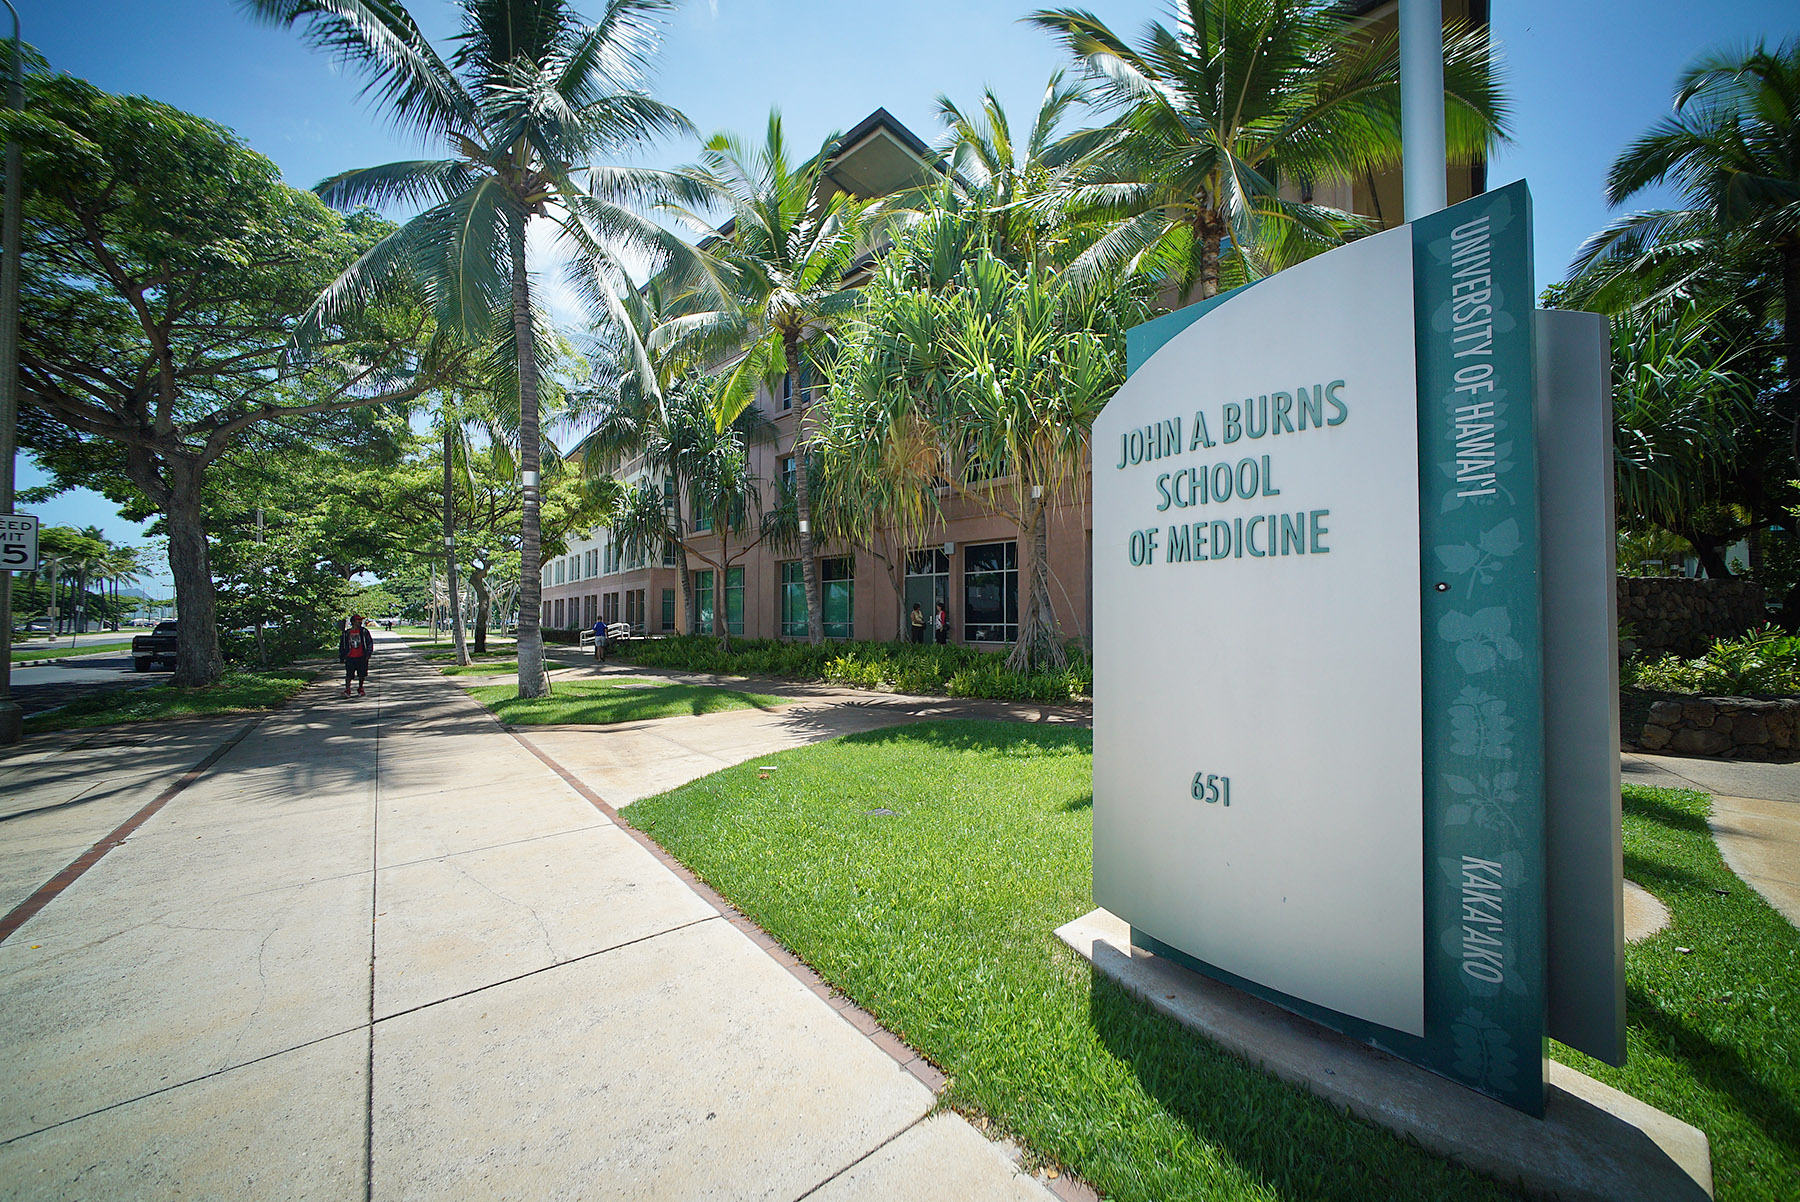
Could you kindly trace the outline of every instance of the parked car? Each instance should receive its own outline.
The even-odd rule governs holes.
[[[32,621],[16,628],[17,633],[49,633],[52,629],[51,623],[47,621]]]
[[[140,617],[131,619],[129,625],[135,628],[149,628],[154,626],[154,619]]]
[[[136,636],[132,641],[132,653],[134,670],[138,672],[149,671],[153,665],[160,663],[173,671],[177,662],[177,621],[165,621],[157,624],[149,634]]]

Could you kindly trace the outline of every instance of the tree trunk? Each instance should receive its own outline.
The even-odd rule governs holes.
[[[548,695],[541,630],[541,541],[539,496],[540,444],[537,369],[531,323],[529,284],[525,256],[526,217],[521,215],[511,231],[513,322],[518,368],[520,415],[520,464],[524,483],[522,509],[518,636],[518,696],[524,700]]]
[[[446,410],[444,414],[443,463],[443,538],[447,575],[447,594],[451,600],[456,663],[466,667],[471,663],[462,615],[461,594],[459,586],[452,483],[452,460],[454,445],[454,437],[451,414]]]
[[[470,585],[476,595],[476,614],[473,652],[477,655],[485,654],[487,634],[492,608],[492,598],[488,585],[488,571],[484,568],[475,565],[470,572]]]
[[[1715,579],[1730,579],[1733,575],[1725,561],[1718,540],[1699,532],[1688,530],[1675,531],[1688,541],[1708,578]]]
[[[796,511],[801,530],[800,547],[804,590],[806,602],[809,644],[820,645],[824,640],[819,580],[811,518],[808,454],[804,439],[807,405],[801,379],[797,336],[784,338],[785,358],[796,395],[795,439],[793,445],[796,474]]]
[[[1792,451],[1797,471],[1800,471],[1800,243],[1783,248],[1782,283],[1784,306],[1783,333],[1787,399],[1792,417]]]
[[[1220,263],[1221,239],[1209,231],[1204,234],[1202,241],[1199,286],[1201,300],[1210,299],[1218,295],[1220,282]]]
[[[713,606],[713,631],[718,649],[723,652],[729,650],[729,634],[726,609],[726,583],[729,567],[723,566],[714,571]],[[724,563],[724,543],[721,538],[721,562]]]
[[[185,688],[215,684],[224,673],[216,626],[216,601],[201,506],[202,468],[176,460],[168,460],[166,517],[169,539],[169,562],[174,581],[179,618],[177,662],[171,683]]]
[[[1029,532],[1031,551],[1028,593],[1021,619],[1019,638],[1008,658],[1008,666],[1016,671],[1028,672],[1038,665],[1047,664],[1059,669],[1067,666],[1067,657],[1062,644],[1051,601],[1047,549],[1048,501],[1032,498],[1027,511],[1027,521],[1021,533]]]

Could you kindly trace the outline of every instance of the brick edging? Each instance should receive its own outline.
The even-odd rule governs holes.
[[[42,885],[0,920],[0,943],[8,938],[140,827],[176,796],[197,780],[204,772],[245,739],[265,719],[266,715],[260,715],[246,723],[233,735],[214,749],[110,833]]]

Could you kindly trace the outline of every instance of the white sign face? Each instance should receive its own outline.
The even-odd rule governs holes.
[[[34,515],[0,515],[0,571],[30,571],[38,565],[38,539],[39,521]]]
[[[1298,998],[1414,1035],[1424,1033],[1419,478],[1411,232],[1403,227],[1336,250],[1233,295],[1154,353],[1124,384],[1094,427],[1095,901],[1155,939],[1230,973]]]

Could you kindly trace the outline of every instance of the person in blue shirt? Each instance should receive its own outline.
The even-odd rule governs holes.
[[[596,662],[605,662],[607,627],[604,617],[597,620],[593,629],[594,641],[594,650]]]

